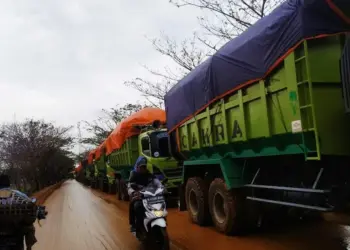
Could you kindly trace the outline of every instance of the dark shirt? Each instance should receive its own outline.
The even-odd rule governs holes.
[[[129,180],[130,183],[134,183],[138,185],[145,186],[147,186],[154,178],[154,176],[148,171],[145,173],[139,173],[135,171],[132,171],[130,175]]]
[[[162,187],[162,185],[160,181],[152,174],[148,171],[145,173],[140,173],[133,171],[130,175],[128,187],[128,193],[130,197],[134,191],[139,191],[133,189],[131,184],[136,184],[144,187],[149,185],[151,182],[158,188]]]

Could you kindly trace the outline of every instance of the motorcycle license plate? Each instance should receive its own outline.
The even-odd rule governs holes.
[[[164,202],[164,197],[162,196],[156,196],[154,197],[147,197],[146,199],[148,203],[154,203],[152,204],[156,203],[160,203]]]

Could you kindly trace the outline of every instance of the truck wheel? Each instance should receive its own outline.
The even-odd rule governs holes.
[[[102,191],[106,193],[110,192],[109,191],[109,183],[104,181],[102,181]]]
[[[116,184],[115,183],[111,184],[109,182],[108,187],[108,193],[111,194],[116,194]]]
[[[126,184],[124,180],[120,180],[120,187],[119,189],[121,197],[121,200],[125,201],[129,201],[129,196],[128,196]]]
[[[243,195],[237,190],[232,191],[228,190],[224,180],[220,178],[215,178],[212,182],[209,189],[209,205],[210,213],[214,223],[217,230],[228,235],[233,234],[237,234],[241,233],[245,225],[244,220],[244,206],[245,200]]]
[[[185,192],[187,208],[190,217],[193,222],[201,226],[207,224],[209,216],[208,200],[207,196],[208,191],[207,186],[204,181],[204,180],[198,177],[188,179]]]
[[[98,189],[103,192],[104,191],[103,188],[104,184],[103,186],[103,180],[99,179],[98,182]]]
[[[118,200],[121,200],[122,196],[121,198],[120,185],[120,179],[116,179],[116,195]]]

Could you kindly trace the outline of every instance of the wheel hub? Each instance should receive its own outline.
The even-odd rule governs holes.
[[[224,198],[220,193],[216,193],[214,196],[214,209],[213,209],[216,220],[220,223],[224,223],[226,218],[226,208],[224,200]]]
[[[191,210],[194,215],[196,215],[198,212],[198,203],[196,194],[193,189],[190,191],[189,198],[189,205]]]

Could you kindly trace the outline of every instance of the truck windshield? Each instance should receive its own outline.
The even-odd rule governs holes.
[[[151,147],[152,157],[157,157],[155,158],[162,157],[170,157],[169,149],[168,144],[168,136],[167,132],[161,131],[157,132],[153,132],[150,136],[151,143]]]

